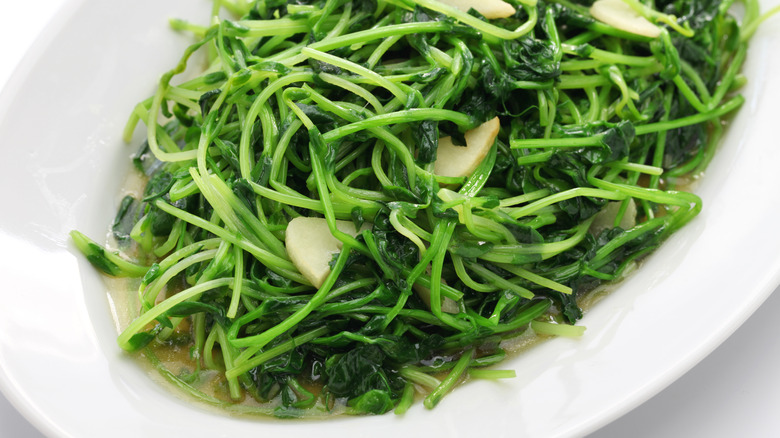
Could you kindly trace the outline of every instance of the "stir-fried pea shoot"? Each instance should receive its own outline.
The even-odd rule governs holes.
[[[677,188],[703,170],[714,154],[725,121],[744,101],[733,91],[746,81],[739,73],[749,38],[760,19],[756,0],[746,0],[741,24],[727,12],[734,0],[661,0],[652,7],[634,2],[661,31],[656,39],[634,34],[593,19],[588,4],[565,0],[509,0],[515,15],[488,21],[476,11],[462,12],[432,0],[269,0],[252,2],[216,1],[210,27],[173,20],[173,27],[198,37],[171,72],[164,74],[154,96],[136,105],[124,134],[129,141],[139,121],[146,125],[147,140],[134,159],[135,168],[149,179],[143,195],[124,199],[111,230],[121,249],[137,261],[129,262],[74,231],[73,240],[95,266],[110,275],[139,278],[140,314],[117,338],[122,349],[144,351],[166,376],[201,400],[239,411],[294,417],[335,412],[364,413],[405,412],[420,389],[430,391],[423,405],[432,407],[463,378],[505,378],[515,372],[486,368],[504,359],[505,341],[531,330],[546,335],[581,336],[579,297],[602,284],[616,280],[701,210],[701,199]],[[295,217],[322,217],[338,245],[323,283],[316,288],[287,254],[285,231]],[[464,145],[466,132],[497,116],[500,124],[499,134],[470,176],[435,175],[439,138],[450,136],[455,145]],[[186,345],[193,363],[189,373],[167,370],[156,355],[159,345]],[[214,369],[221,373],[222,397],[201,392],[196,383]],[[198,70],[200,53],[208,59],[205,73],[178,84],[172,80],[187,69]],[[241,19],[217,18],[222,7]],[[354,233],[345,232],[341,221],[354,224]]]

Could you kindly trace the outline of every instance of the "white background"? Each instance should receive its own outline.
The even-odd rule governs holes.
[[[780,312],[780,293],[775,293],[732,337],[692,370],[665,390],[633,411],[593,434],[594,438],[641,437],[780,437],[780,335],[777,316]],[[25,52],[66,0],[46,0],[24,1],[0,0],[0,89],[4,86],[17,64],[22,61]],[[0,394],[0,438],[37,438],[43,436]],[[0,147],[11,147],[0,140]]]

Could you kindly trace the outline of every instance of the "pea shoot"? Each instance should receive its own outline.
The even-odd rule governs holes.
[[[197,399],[238,412],[290,417],[405,412],[420,391],[431,409],[462,380],[512,378],[516,371],[491,368],[505,359],[507,346],[518,336],[582,336],[580,298],[600,286],[617,281],[702,209],[701,199],[685,189],[714,156],[726,122],[745,100],[736,92],[745,79],[738,73],[747,53],[747,41],[761,19],[756,0],[744,0],[745,13],[740,23],[729,12],[732,0],[662,0],[654,4],[634,1],[498,0],[471,3],[440,0],[216,0],[208,26],[172,20],[174,30],[191,33],[196,41],[160,80],[155,94],[135,106],[124,132],[128,142],[140,124],[147,138],[132,162],[148,182],[142,195],[124,198],[111,231],[121,253],[114,253],[74,230],[73,241],[96,267],[109,275],[135,278],[140,313],[117,337],[120,348],[141,353],[167,377]],[[186,372],[167,368],[162,356],[165,348],[187,348],[191,363]],[[204,379],[217,375],[211,383],[222,390],[208,390]],[[179,80],[183,72],[198,72],[193,79]]]

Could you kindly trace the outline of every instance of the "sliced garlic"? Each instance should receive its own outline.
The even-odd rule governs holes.
[[[445,313],[456,314],[460,312],[457,302],[450,298],[443,295],[441,302],[441,310]],[[430,289],[415,283],[413,287],[418,296],[427,306],[430,310],[431,304]]]
[[[652,38],[658,37],[661,32],[660,28],[645,18],[640,15],[625,2],[621,0],[598,0],[590,7],[590,12],[593,17],[602,22],[624,31]]]
[[[438,0],[439,2],[456,8],[464,12],[468,12],[469,9],[473,8],[485,17],[489,19],[506,18],[512,16],[516,12],[513,6],[501,0]]]
[[[619,211],[622,202],[617,201],[615,202],[610,202],[600,211],[596,215],[589,229],[590,233],[597,236],[606,229],[613,228],[615,219]],[[637,210],[635,201],[631,198],[618,226],[625,230],[635,227],[636,219]]]
[[[326,219],[310,217],[296,217],[290,221],[285,233],[285,243],[288,255],[301,274],[318,288],[323,284],[330,272],[329,264],[335,254],[342,249],[343,243],[331,234]],[[355,237],[358,233],[353,223],[348,221],[336,221],[336,227],[340,231]]]
[[[498,134],[500,126],[498,116],[465,133],[466,147],[453,145],[451,137],[444,137],[439,139],[437,154],[437,158],[434,164],[434,174],[449,177],[461,177],[470,175],[482,161],[491,149]]]

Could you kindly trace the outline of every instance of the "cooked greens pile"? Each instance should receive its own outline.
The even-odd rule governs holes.
[[[93,264],[109,275],[139,278],[140,315],[117,338],[122,349],[142,351],[164,374],[198,398],[233,409],[289,417],[323,414],[405,412],[421,390],[430,409],[463,378],[506,378],[515,372],[488,369],[505,358],[505,340],[529,333],[578,336],[582,296],[602,284],[615,281],[701,210],[699,197],[678,189],[708,164],[723,131],[724,121],[744,100],[732,92],[746,80],[738,73],[746,55],[746,42],[760,20],[756,0],[745,0],[742,24],[727,13],[733,0],[685,0],[623,3],[658,32],[653,38],[592,17],[590,4],[564,0],[508,0],[512,16],[488,19],[473,9],[465,12],[432,0],[225,0],[216,2],[210,27],[174,20],[173,27],[197,36],[174,69],[164,75],[154,96],[137,105],[124,133],[129,141],[139,121],[146,125],[147,140],[132,162],[149,179],[142,197],[125,197],[112,227],[122,258],[75,231],[71,237]],[[499,127],[468,175],[437,174],[437,151],[446,137],[451,155],[470,149],[468,135],[491,120]],[[193,365],[186,370],[166,369],[159,358],[164,348],[186,349]],[[322,278],[312,277],[306,258],[320,251],[326,259]],[[286,234],[287,226],[299,218],[318,218],[300,222],[307,236]],[[216,370],[219,374],[214,394],[197,385]],[[201,75],[175,84],[187,67]],[[239,19],[217,18],[226,9]]]

